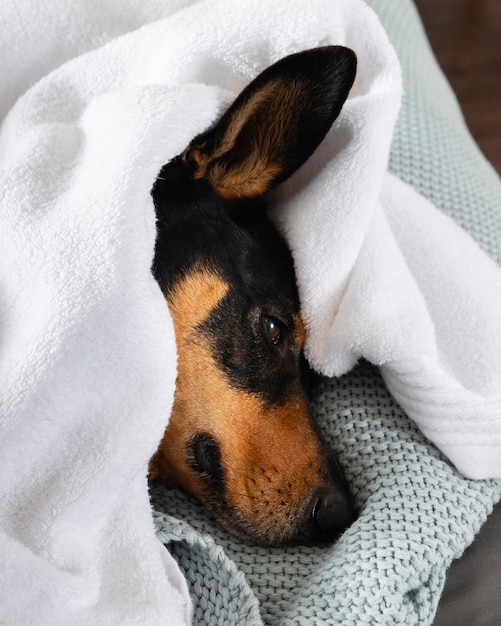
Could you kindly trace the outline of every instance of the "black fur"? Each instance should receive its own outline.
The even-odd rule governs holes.
[[[157,238],[152,271],[166,298],[191,269],[206,268],[224,280],[230,289],[198,328],[210,345],[214,362],[233,388],[259,397],[266,406],[280,406],[292,397],[305,398],[308,369],[296,334],[299,302],[291,253],[265,213],[269,191],[289,176],[308,158],[325,136],[337,116],[354,80],[356,61],[353,52],[341,47],[327,47],[290,56],[267,69],[243,91],[229,110],[213,128],[195,138],[187,151],[163,167],[152,191],[157,218]],[[280,135],[267,156],[271,165],[277,164],[277,173],[263,192],[229,195],[240,199],[225,199],[215,189],[210,176],[198,176],[199,159],[212,166],[214,161],[226,171],[247,162],[256,142],[255,137],[272,128],[277,113],[281,116]],[[220,518],[231,515],[237,528],[252,537],[251,523],[241,519],[226,497],[223,466],[218,442],[209,433],[195,433],[186,446],[187,463],[203,479],[207,502]],[[353,518],[354,510],[343,478],[318,429],[314,427],[326,471],[321,479],[339,486],[341,512],[318,498],[315,511],[298,511],[298,518],[307,517],[308,537],[324,535],[324,529],[319,527],[319,519],[333,521],[332,532],[338,522],[343,525]],[[229,151],[220,150],[228,143],[225,134],[235,118],[252,100],[256,93],[271,84],[268,94],[280,83],[278,102],[272,97],[259,100],[238,119],[244,120]],[[289,103],[286,82],[293,87],[294,96]],[[254,495],[257,511],[261,506],[258,495]],[[298,527],[297,538],[306,531]],[[278,540],[270,536],[266,541]]]

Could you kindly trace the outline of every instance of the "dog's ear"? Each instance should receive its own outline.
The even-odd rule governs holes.
[[[214,128],[195,138],[183,155],[183,160],[192,164],[195,178],[208,180],[216,192],[227,200],[245,199],[260,196],[291,175],[313,152],[323,139],[338,115],[353,83],[356,71],[356,56],[351,50],[340,46],[327,46],[291,55],[270,66],[245,88]]]

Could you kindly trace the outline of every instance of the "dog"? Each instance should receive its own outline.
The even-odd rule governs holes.
[[[317,148],[335,121],[354,81],[357,60],[352,50],[339,46],[328,46],[289,55],[266,69],[244,89],[214,127],[194,138],[184,152],[163,167],[152,190],[157,220],[157,237],[152,271],[166,299],[174,324],[178,355],[178,372],[173,410],[162,441],[150,464],[150,476],[194,495],[227,529],[256,544],[273,545],[288,543],[316,543],[334,540],[356,518],[356,510],[341,468],[326,443],[309,410],[306,390],[305,329],[299,313],[299,301],[291,253],[265,213],[270,192],[295,172]]]

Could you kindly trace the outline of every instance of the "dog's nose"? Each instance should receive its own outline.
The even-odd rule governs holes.
[[[333,539],[350,526],[357,516],[357,512],[351,497],[349,493],[341,486],[332,483],[319,489],[313,497],[311,508],[311,520],[310,524],[312,539],[319,541]]]
[[[333,541],[356,520],[358,513],[343,470],[335,455],[331,453],[328,457],[328,466],[329,472],[325,482],[317,488],[310,502],[310,518],[309,522],[310,540],[316,542]]]

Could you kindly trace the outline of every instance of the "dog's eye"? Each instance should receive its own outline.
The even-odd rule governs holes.
[[[264,316],[264,324],[266,333],[268,338],[273,345],[279,345],[284,337],[284,329],[283,324],[273,317],[269,316]]]

